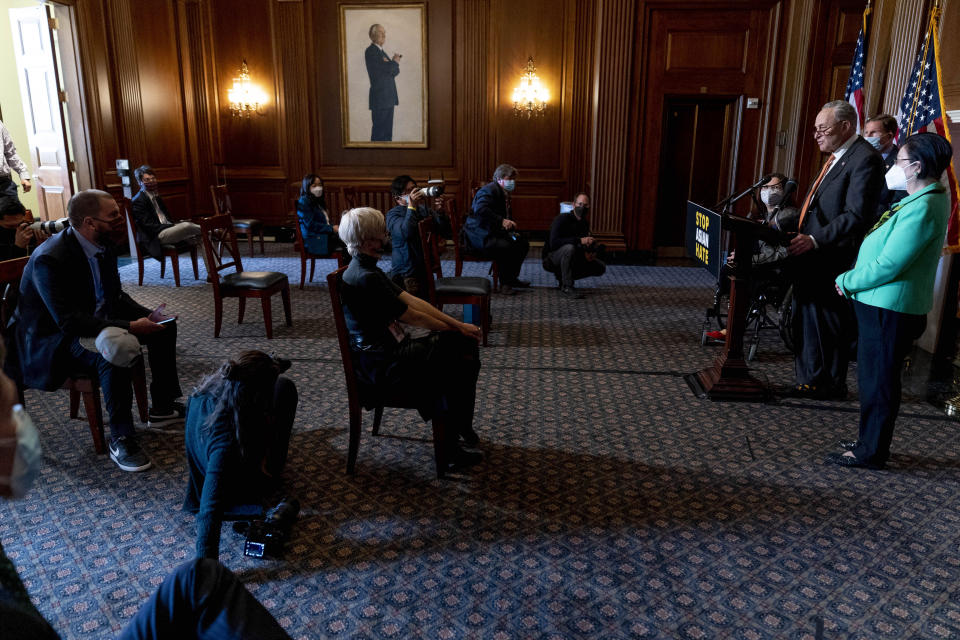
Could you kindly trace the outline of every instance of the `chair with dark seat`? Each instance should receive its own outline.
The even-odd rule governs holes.
[[[479,307],[483,346],[487,346],[489,327],[491,283],[486,277],[443,277],[436,223],[433,218],[425,218],[419,222],[418,227],[427,275],[427,284],[430,303],[441,310],[445,304],[473,305]]]
[[[348,334],[341,297],[342,275],[347,267],[341,267],[327,276],[327,280],[347,389],[350,426],[347,465],[346,470],[348,474],[354,474],[362,427],[362,409],[374,409],[373,435],[378,435],[383,413],[384,407],[412,409],[417,409],[415,397],[408,389],[380,389],[373,385],[365,384],[357,379],[354,369]],[[447,466],[443,443],[445,442],[445,427],[442,420],[435,416],[432,420],[432,431],[437,478],[443,478]]]
[[[263,225],[261,220],[254,218],[240,218],[232,216],[232,203],[226,185],[211,185],[210,188],[213,201],[215,215],[230,215],[235,231],[245,234],[248,242],[251,258],[254,257],[254,250],[253,235],[258,232],[261,254],[265,255],[263,229]]]
[[[160,273],[162,279],[165,275],[166,257],[170,259],[176,287],[180,287],[179,256],[181,252],[189,252],[192,262],[195,280],[199,280],[198,261],[198,249],[196,244],[183,243],[179,245],[161,245],[161,256],[159,260],[161,268]],[[122,206],[127,225],[128,241],[131,255],[137,259],[138,265],[138,285],[142,287],[144,275],[144,267],[145,259],[149,256],[137,240],[137,228],[131,212],[130,201],[124,197]]]
[[[273,338],[271,297],[279,291],[283,302],[286,326],[292,326],[292,319],[288,278],[284,273],[268,271],[244,271],[239,253],[234,226],[229,215],[220,215],[201,220],[201,235],[204,248],[204,260],[209,279],[213,286],[215,303],[215,323],[214,336],[219,337],[222,323],[223,297],[237,297],[239,306],[238,324],[242,323],[247,298],[260,298],[262,306],[267,339]],[[224,275],[220,273],[230,269],[234,270]]]
[[[449,211],[454,249],[455,263],[455,277],[461,277],[464,262],[491,262],[488,273],[491,275],[494,292],[499,289],[499,271],[496,262],[484,256],[483,252],[470,246],[463,233],[463,220],[458,214],[457,207],[454,200],[449,200]]]
[[[7,347],[7,361],[3,369],[11,375],[17,386],[20,403],[24,405],[24,386],[19,371],[19,359],[12,336],[8,339],[8,325],[15,309],[19,295],[19,285],[29,256],[0,262],[0,333]],[[104,433],[103,413],[100,398],[99,380],[82,373],[77,373],[67,378],[61,388],[70,391],[69,414],[71,419],[79,419],[79,404],[82,399],[87,420],[97,454],[103,454],[107,451]],[[148,419],[147,388],[144,363],[141,357],[132,368],[132,379],[134,394],[138,407],[138,412],[141,422],[146,423]]]
[[[346,258],[344,250],[337,250],[327,254],[321,254],[310,252],[306,247],[303,238],[302,231],[297,214],[295,211],[292,215],[295,234],[294,250],[300,255],[301,269],[301,275],[299,288],[303,290],[305,281],[307,260],[309,259],[310,263],[310,269],[309,282],[313,281],[316,259],[325,259],[336,258],[338,262],[338,266],[344,266],[349,262]]]

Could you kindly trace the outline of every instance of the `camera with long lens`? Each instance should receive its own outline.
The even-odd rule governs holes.
[[[271,557],[276,558],[282,555],[284,546],[291,534],[293,525],[296,521],[300,510],[300,502],[294,498],[285,498],[267,512],[263,520],[251,522],[247,532],[244,547],[244,555],[256,558]]]
[[[36,221],[28,225],[28,228],[32,230],[38,230],[49,235],[58,233],[70,225],[69,218],[65,217],[57,220],[43,221]]]
[[[445,189],[444,180],[428,180],[428,186],[424,187],[421,192],[425,197],[434,198],[443,195]]]

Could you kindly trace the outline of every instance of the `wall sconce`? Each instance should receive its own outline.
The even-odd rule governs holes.
[[[520,117],[525,115],[529,120],[532,116],[540,116],[544,114],[549,98],[549,92],[542,84],[536,73],[533,57],[529,56],[524,74],[521,76],[519,85],[514,89],[512,97],[515,116]]]
[[[266,94],[251,81],[245,58],[241,64],[239,77],[233,79],[233,85],[228,91],[229,108],[233,117],[249,117],[253,113],[263,114],[262,109],[266,101]]]

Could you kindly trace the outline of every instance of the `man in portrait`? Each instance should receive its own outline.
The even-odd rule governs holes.
[[[397,52],[391,57],[383,48],[386,36],[385,28],[379,24],[372,24],[369,30],[370,45],[365,52],[365,62],[370,82],[369,103],[372,119],[372,128],[371,141],[392,141],[394,109],[398,102],[398,96],[395,79],[399,72],[399,62],[402,56]]]

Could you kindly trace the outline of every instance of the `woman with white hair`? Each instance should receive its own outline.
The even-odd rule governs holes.
[[[457,320],[398,287],[376,264],[384,251],[386,228],[383,213],[371,208],[355,208],[343,215],[339,227],[339,234],[353,258],[343,275],[342,297],[355,369],[360,381],[372,385],[406,389],[423,400],[418,409],[425,421],[435,414],[444,418],[448,427],[447,458],[454,467],[467,467],[482,460],[480,453],[463,450],[458,441],[458,436],[469,446],[476,445],[479,439],[472,426],[476,384],[480,367],[478,343],[481,337],[480,327]],[[427,329],[431,332],[422,338],[408,335],[405,324]]]

